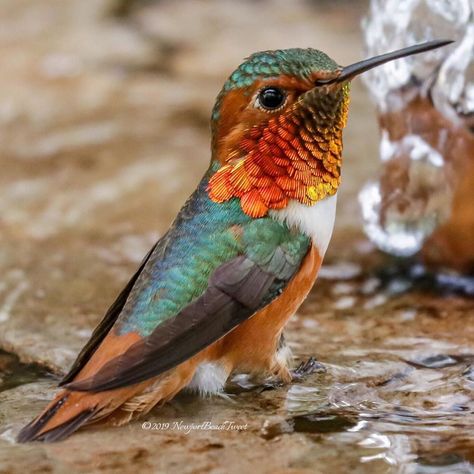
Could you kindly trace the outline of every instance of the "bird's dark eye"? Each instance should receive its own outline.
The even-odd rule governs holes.
[[[257,99],[258,105],[262,108],[266,110],[274,110],[280,108],[284,103],[286,99],[286,94],[281,89],[273,87],[269,87],[260,91]]]

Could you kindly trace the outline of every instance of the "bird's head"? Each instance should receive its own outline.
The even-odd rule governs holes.
[[[342,131],[346,122],[349,100],[349,85],[351,80],[360,73],[391,60],[443,46],[448,41],[433,41],[356,63],[347,67],[342,67],[324,53],[314,49],[294,49],[267,51],[253,54],[232,73],[217,98],[212,114],[212,175],[207,189],[212,201],[223,202],[235,197],[240,198],[243,211],[253,217],[262,217],[270,210],[283,209],[291,199],[309,205],[336,193],[339,186],[342,148]]]

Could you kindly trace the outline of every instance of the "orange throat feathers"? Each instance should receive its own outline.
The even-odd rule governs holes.
[[[238,124],[223,137],[218,137],[214,144],[218,148],[213,159],[222,165],[211,178],[208,187],[209,196],[213,201],[221,203],[233,198],[239,198],[243,212],[254,218],[263,217],[271,210],[284,209],[291,199],[310,206],[322,199],[336,194],[340,181],[342,147],[342,131],[346,122],[349,98],[347,85],[327,94],[315,88],[305,93],[290,107],[282,113],[270,116],[268,120],[253,124]],[[238,100],[237,91],[231,91],[223,101],[222,108],[223,114],[239,111],[226,110],[226,101],[230,103],[229,110]]]

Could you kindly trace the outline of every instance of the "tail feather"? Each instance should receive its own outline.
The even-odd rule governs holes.
[[[56,399],[52,401],[42,414],[36,418],[22,429],[17,436],[17,442],[22,443],[33,441],[39,441],[52,442],[62,440],[84,425],[97,420],[105,416],[126,400],[126,397],[120,397],[115,398],[104,396],[97,395],[86,397],[82,394],[77,392],[64,391],[58,395]]]
[[[68,398],[68,394],[66,394],[60,398],[52,404],[38,417],[22,428],[17,437],[17,442],[22,443],[34,440],[36,436],[55,415],[58,411],[64,404]]]
[[[17,442],[22,443],[38,440],[50,442],[57,441],[65,438],[90,420],[99,411],[95,408],[87,408],[81,411],[77,415],[58,425],[48,429],[48,427],[53,421],[61,408],[65,405],[69,398],[70,393],[66,393],[51,404],[42,414],[27,425],[20,431],[17,437]]]
[[[88,409],[90,410],[85,410],[75,417],[60,425],[52,429],[42,433],[37,434],[33,439],[26,441],[31,441],[33,440],[47,442],[55,442],[60,441],[66,438],[82,426],[88,422],[93,418],[97,411],[94,409]]]
[[[156,404],[166,402],[189,383],[195,371],[196,365],[196,360],[189,360],[182,364],[166,375],[124,388],[94,393],[73,391],[66,389],[59,393],[40,415],[22,429],[17,436],[17,442],[24,443],[32,441],[55,442],[64,439],[83,426],[97,421],[106,419],[114,424],[121,424],[149,411]]]

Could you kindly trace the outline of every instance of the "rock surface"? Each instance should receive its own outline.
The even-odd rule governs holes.
[[[2,136],[0,152],[0,347],[59,375],[67,369],[108,306],[154,241],[162,234],[206,168],[209,158],[208,118],[214,98],[228,73],[253,50],[297,46],[317,46],[345,65],[362,57],[359,21],[367,2],[265,1],[254,2],[208,1],[117,2],[98,0],[84,2],[4,0],[0,36],[0,125]],[[361,235],[356,198],[360,186],[377,165],[375,116],[361,84],[354,82],[351,114],[345,137],[345,163],[335,236],[319,283],[289,327],[288,338],[299,359],[316,354],[327,370],[293,386],[264,392],[234,384],[231,399],[199,399],[185,395],[148,416],[151,428],[138,422],[120,429],[99,427],[81,432],[59,445],[14,445],[14,434],[52,398],[57,379],[1,354],[0,472],[214,472],[347,472],[356,473],[415,472],[419,466],[458,466],[470,473],[472,457],[469,433],[473,426],[473,332],[468,323],[474,312],[472,302],[464,295],[472,290],[470,281],[432,277],[416,266],[399,267],[397,262],[384,260]],[[207,422],[220,429],[187,428]],[[242,429],[227,429],[230,421]]]

